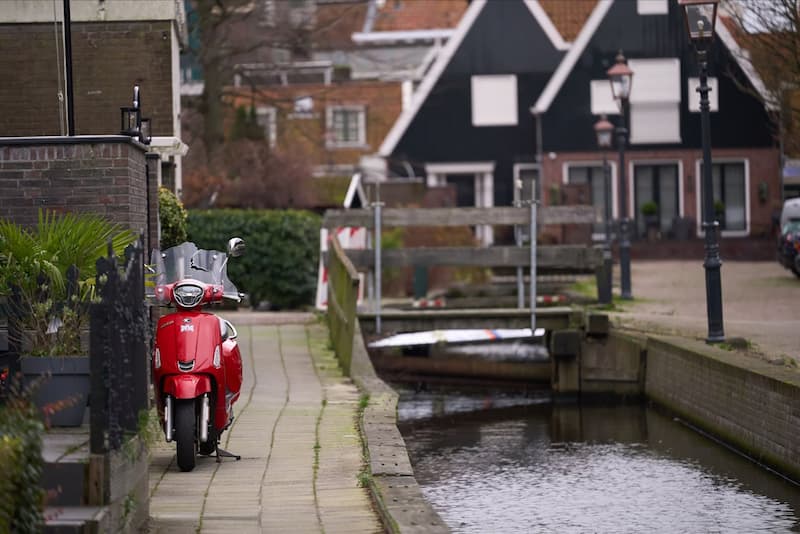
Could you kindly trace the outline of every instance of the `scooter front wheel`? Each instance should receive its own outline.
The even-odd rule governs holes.
[[[175,437],[177,453],[177,462],[181,471],[190,471],[195,467],[196,457],[196,418],[194,400],[177,400],[175,408]]]

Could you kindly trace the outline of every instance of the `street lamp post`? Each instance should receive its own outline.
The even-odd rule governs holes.
[[[600,120],[595,123],[594,128],[596,133],[598,146],[603,150],[603,175],[604,209],[605,237],[603,245],[603,275],[598,288],[598,296],[600,304],[610,304],[612,300],[612,272],[613,266],[611,250],[611,200],[609,168],[607,158],[607,150],[611,147],[612,141],[613,125],[607,119],[604,114]]]
[[[613,98],[617,101],[620,111],[620,122],[616,130],[619,154],[620,222],[619,226],[620,238],[620,257],[621,299],[632,299],[630,264],[630,245],[626,179],[625,164],[625,146],[627,141],[626,114],[632,83],[633,72],[628,66],[625,58],[621,50],[616,57],[616,62],[607,72],[611,86]]]
[[[700,94],[701,127],[703,160],[702,172],[703,186],[702,194],[703,204],[703,224],[705,239],[705,253],[704,262],[706,289],[708,328],[707,343],[718,343],[724,341],[721,284],[721,261],[719,252],[718,235],[719,224],[715,219],[712,174],[712,163],[710,143],[710,110],[708,94],[710,89],[707,83],[707,53],[714,36],[718,0],[679,0],[679,4],[683,7],[688,34],[697,54],[700,71],[699,86],[697,90]]]

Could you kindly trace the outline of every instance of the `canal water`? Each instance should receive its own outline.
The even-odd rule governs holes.
[[[602,406],[553,405],[547,397],[529,398],[445,395],[402,391],[398,411],[400,428],[405,438],[415,475],[427,499],[455,532],[476,533],[548,532],[569,533],[711,533],[800,532],[800,488],[662,413],[643,405]]]

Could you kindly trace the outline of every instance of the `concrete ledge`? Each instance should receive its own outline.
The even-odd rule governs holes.
[[[351,363],[351,377],[363,393],[369,394],[369,402],[364,411],[360,426],[371,470],[369,488],[386,530],[392,533],[439,533],[450,532],[449,528],[423,496],[420,488],[414,477],[404,441],[397,427],[397,393],[376,375],[365,346],[359,324],[356,320]]]

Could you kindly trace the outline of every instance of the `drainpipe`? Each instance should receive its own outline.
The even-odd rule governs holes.
[[[74,103],[73,84],[72,61],[71,26],[70,5],[70,0],[63,0],[64,20],[65,63],[66,77],[66,82],[67,122],[68,136],[75,136]]]

